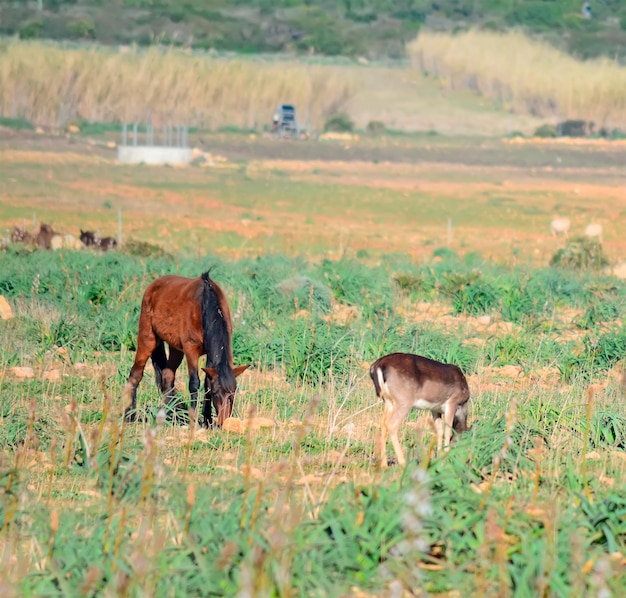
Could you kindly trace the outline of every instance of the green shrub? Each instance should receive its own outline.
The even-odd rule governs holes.
[[[592,328],[598,324],[604,322],[609,322],[614,321],[620,317],[620,310],[616,304],[612,302],[599,302],[593,304],[587,308],[581,317],[576,320],[576,325],[583,329],[588,329]]]
[[[351,332],[339,326],[332,326],[322,321],[297,318],[289,322],[283,323],[266,347],[266,358],[283,365],[288,379],[313,384],[319,384],[330,380],[329,376],[344,378],[349,370]]]
[[[622,550],[626,547],[626,497],[613,493],[608,497],[598,500],[591,501],[585,496],[581,496],[581,510],[585,517],[584,525],[593,533],[593,543],[604,545],[610,554]]]
[[[393,290],[391,278],[384,267],[369,267],[355,260],[345,260],[337,261],[323,260],[320,271],[334,295],[335,299],[339,302],[359,307],[363,315],[367,318],[386,313],[392,308]]]
[[[535,137],[546,138],[556,138],[557,134],[556,126],[552,124],[545,124],[540,126],[535,130],[534,135]]]
[[[592,239],[585,237],[577,237],[568,241],[565,247],[558,250],[553,256],[550,261],[550,265],[577,270],[599,270],[606,266],[609,262],[603,250],[602,245],[597,239]]]
[[[479,315],[484,314],[494,309],[497,303],[497,296],[495,288],[489,283],[484,281],[476,281],[476,282],[466,285],[459,289],[453,296],[454,313],[465,313],[469,315]]]
[[[594,414],[590,423],[589,436],[590,445],[596,447],[601,445],[616,449],[626,450],[626,418],[617,414],[606,411],[597,411]]]
[[[287,301],[291,308],[307,309],[314,312],[319,311],[326,312],[330,309],[331,305],[332,294],[328,287],[305,276],[296,276],[284,280],[275,285],[274,289],[278,297]]]
[[[518,4],[506,15],[506,21],[512,25],[520,25],[537,30],[552,29],[560,29],[562,25],[562,13],[563,9],[555,3],[549,2],[531,1]]]
[[[352,132],[354,129],[354,123],[346,113],[336,113],[329,118],[326,122],[324,126],[324,130],[330,132]]]
[[[0,117],[0,126],[11,128],[19,130],[33,130],[34,126],[27,120],[22,118],[16,118]]]
[[[536,348],[532,340],[527,338],[509,335],[504,337],[497,338],[493,343],[488,346],[486,353],[486,357],[489,363],[496,365],[524,365],[533,361]]]
[[[481,277],[481,272],[477,270],[473,270],[468,272],[444,272],[441,277],[440,288],[442,294],[452,297],[456,295],[466,287],[476,283]]]
[[[426,290],[428,287],[426,280],[426,275],[423,273],[411,274],[413,273],[396,273],[393,277],[394,281],[402,291],[415,292]]]
[[[160,246],[149,242],[132,239],[128,239],[123,246],[123,252],[131,256],[149,258],[147,257],[156,258],[163,258],[174,259],[171,255]]]
[[[521,274],[518,275],[501,285],[498,290],[500,306],[500,312],[503,318],[507,321],[519,323],[539,315],[540,305],[545,306],[545,293],[533,295],[527,281],[523,278]]]
[[[44,22],[37,20],[24,23],[19,29],[18,34],[21,39],[33,39],[41,37],[44,27]]]
[[[577,379],[588,381],[600,372],[609,370],[624,358],[626,351],[626,329],[620,329],[596,336],[588,334],[583,340],[583,349],[563,359],[558,365],[562,378],[568,381],[573,381]]]
[[[366,129],[367,133],[373,135],[380,135],[386,133],[386,128],[385,124],[381,121],[374,120],[367,123]]]
[[[455,251],[445,247],[441,247],[434,250],[432,254],[433,258],[441,258],[445,260],[454,260],[458,259],[458,255]]]
[[[69,23],[67,27],[70,38],[83,39],[95,39],[96,35],[95,25],[91,20],[80,19]]]

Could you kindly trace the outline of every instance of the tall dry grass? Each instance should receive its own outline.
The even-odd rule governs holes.
[[[452,88],[469,88],[484,96],[509,105],[515,111],[531,113],[536,116],[591,120],[599,127],[626,127],[626,69],[615,62],[605,58],[586,61],[580,61],[543,42],[531,39],[520,33],[494,33],[475,30],[459,34],[424,33],[408,45],[407,51],[414,67],[427,72],[443,80]]]
[[[356,90],[356,80],[340,67],[313,65],[291,62],[269,63],[254,60],[216,58],[188,54],[183,51],[154,49],[139,51],[132,48],[121,51],[99,48],[64,48],[44,43],[11,41],[0,47],[0,114],[6,117],[23,118],[40,125],[62,126],[74,120],[84,119],[93,122],[127,122],[152,120],[154,124],[183,123],[212,128],[222,126],[251,127],[268,122],[278,102],[290,102],[296,104],[301,118],[318,127],[332,113],[340,109]]]

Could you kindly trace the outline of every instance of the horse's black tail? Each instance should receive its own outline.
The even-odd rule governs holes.
[[[204,346],[207,356],[207,367],[217,368],[221,386],[226,390],[234,392],[236,388],[235,377],[230,363],[231,347],[231,341],[225,314],[220,303],[220,298],[214,283],[210,278],[210,273],[208,271],[202,274],[203,285],[202,304],[202,321]]]

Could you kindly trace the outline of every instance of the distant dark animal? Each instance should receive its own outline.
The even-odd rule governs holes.
[[[92,231],[84,231],[80,228],[80,239],[81,243],[87,247],[91,247],[96,245],[96,234]]]
[[[117,248],[117,240],[112,237],[106,237],[99,239],[99,247],[105,252],[111,249]]]
[[[386,436],[388,432],[400,466],[405,464],[404,453],[398,439],[399,426],[413,408],[423,409],[431,411],[437,433],[438,449],[449,446],[453,431],[458,434],[467,431],[467,417],[470,394],[467,382],[463,373],[456,365],[446,364],[421,356],[404,353],[393,353],[380,358],[370,367],[370,375],[374,384],[377,396],[384,400],[384,409],[381,425],[380,462],[382,467],[387,467],[386,446]]]
[[[95,247],[100,249],[105,252],[109,250],[117,247],[117,242],[115,238],[109,237],[100,238],[94,231],[83,231],[81,228],[80,241],[87,247]]]
[[[24,243],[29,244],[34,242],[34,238],[25,228],[16,226],[12,232],[11,237],[11,241],[14,243]]]
[[[53,232],[52,226],[47,224],[41,223],[39,232],[36,237],[36,243],[38,247],[47,249],[51,249],[51,243],[53,236],[58,233]]]
[[[576,137],[586,137],[594,135],[595,123],[591,121],[579,120],[567,120],[557,124],[557,136]]]
[[[147,359],[151,357],[155,372],[156,382],[167,404],[174,396],[175,373],[185,356],[189,372],[189,390],[191,397],[191,407],[195,417],[199,385],[198,364],[200,356],[207,354],[207,361],[203,410],[203,423],[208,426],[213,425],[212,406],[216,409],[218,427],[232,414],[237,378],[249,365],[234,367],[231,346],[232,327],[229,307],[223,291],[207,272],[194,279],[169,274],[157,279],[149,285],[144,293],[139,317],[137,351],[124,394],[130,394],[130,404],[125,413],[127,420],[134,421],[136,414],[136,390],[142,378]],[[169,347],[169,357],[165,351],[165,342]]]

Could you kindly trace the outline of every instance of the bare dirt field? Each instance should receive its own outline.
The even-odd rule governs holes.
[[[197,148],[198,164],[183,168],[117,165],[115,149],[105,145],[105,140],[11,132],[0,140],[0,225],[5,230],[35,220],[53,223],[58,230],[77,234],[79,229],[96,229],[105,235],[116,234],[118,209],[123,213],[123,235],[158,243],[166,249],[200,254],[208,250],[234,255],[271,252],[338,255],[347,251],[408,252],[417,258],[429,256],[436,247],[447,246],[462,253],[476,251],[498,261],[527,257],[539,264],[546,263],[562,241],[550,236],[549,223],[555,213],[572,219],[572,234],[580,234],[590,221],[603,224],[606,249],[613,259],[621,262],[626,252],[620,224],[626,212],[624,189],[626,181],[626,147],[622,144],[512,143],[508,140],[417,136],[297,141],[282,141],[247,135],[203,134],[192,140]]]

